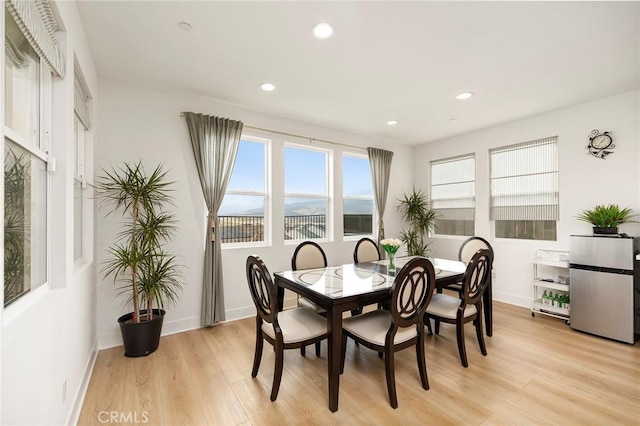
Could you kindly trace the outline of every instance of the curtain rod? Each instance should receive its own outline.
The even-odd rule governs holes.
[[[316,142],[320,142],[333,145],[340,146],[362,150],[366,150],[367,148],[338,142],[328,140],[315,138],[307,136],[291,133],[285,132],[269,129],[253,126],[243,124],[243,127],[255,130],[263,131],[276,134],[287,136],[295,137],[309,140],[310,143]],[[180,113],[181,117],[185,115],[184,113]]]

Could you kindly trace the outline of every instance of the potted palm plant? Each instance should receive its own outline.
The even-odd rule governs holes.
[[[403,219],[408,224],[407,228],[403,229],[400,236],[400,240],[405,243],[409,255],[425,256],[429,249],[429,242],[425,240],[431,230],[435,229],[436,212],[430,206],[427,194],[423,190],[418,190],[414,187],[410,193],[405,192],[397,207],[400,212]]]
[[[141,160],[134,164],[125,163],[120,169],[113,169],[97,179],[96,192],[105,207],[109,208],[108,214],[118,214],[122,216],[121,228],[108,251],[108,256],[103,265],[102,271],[105,277],[113,277],[114,282],[133,310],[118,319],[124,343],[125,355],[131,357],[148,355],[158,348],[166,304],[177,302],[178,293],[182,286],[181,267],[176,261],[176,257],[165,252],[163,245],[170,240],[176,228],[173,214],[164,209],[173,202],[165,172],[160,164],[149,176],[145,171]]]
[[[630,208],[621,208],[616,204],[611,204],[609,205],[598,205],[591,209],[585,210],[578,214],[577,219],[581,221],[587,222],[592,224],[594,234],[618,234],[618,225],[627,222],[633,222],[632,218],[636,216]]]

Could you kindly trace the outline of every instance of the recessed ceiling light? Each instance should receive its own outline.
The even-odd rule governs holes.
[[[449,120],[450,122],[454,122],[458,120],[455,118],[450,118]]]
[[[473,96],[473,92],[463,92],[456,96],[456,99],[461,100],[463,100],[471,98]]]
[[[179,28],[184,31],[191,31],[193,27],[192,26],[192,25],[187,22],[179,22],[178,25]]]
[[[390,120],[385,124],[392,126],[398,124],[398,121],[396,120]]]
[[[267,91],[271,91],[275,90],[275,85],[274,85],[270,83],[264,83],[260,86],[262,90]]]
[[[333,34],[333,28],[330,24],[326,23],[317,23],[312,29],[314,37],[318,39],[325,39],[329,37]]]

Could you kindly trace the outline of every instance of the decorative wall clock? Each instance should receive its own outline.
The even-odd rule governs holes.
[[[589,139],[589,143],[586,148],[588,149],[590,154],[597,158],[605,159],[607,155],[613,153],[612,149],[615,148],[615,144],[613,144],[613,140],[611,136],[608,131],[601,133],[595,128],[591,133]]]

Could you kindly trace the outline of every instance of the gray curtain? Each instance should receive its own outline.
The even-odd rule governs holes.
[[[385,238],[383,217],[386,204],[389,181],[390,170],[394,152],[376,148],[368,147],[367,150],[371,173],[375,203],[379,218],[377,232],[378,243]]]
[[[189,130],[195,161],[206,204],[209,212],[208,216],[210,228],[206,230],[206,245],[203,284],[201,322],[202,326],[211,326],[225,319],[222,260],[221,253],[221,242],[216,236],[216,230],[219,225],[217,213],[223,199],[233,168],[243,127],[243,122],[194,113],[184,112]]]

